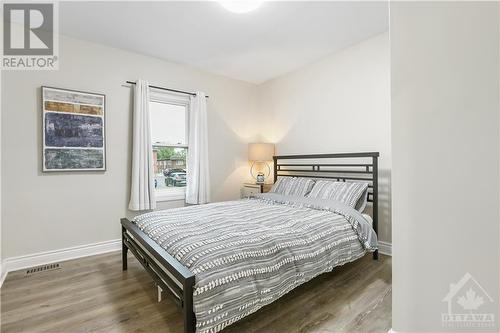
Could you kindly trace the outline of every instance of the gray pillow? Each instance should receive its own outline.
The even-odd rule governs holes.
[[[365,190],[356,204],[355,209],[362,213],[365,209],[367,205],[368,201],[368,185],[366,189],[367,190]]]
[[[354,208],[358,208],[357,206],[358,202],[363,195],[367,195],[368,183],[357,182],[343,182],[319,180],[315,184],[308,196],[309,198],[332,199],[341,202]],[[364,205],[361,203],[359,207],[364,209]]]
[[[311,179],[300,177],[280,177],[270,190],[271,193],[294,196],[304,197],[310,192],[314,185],[315,181]]]

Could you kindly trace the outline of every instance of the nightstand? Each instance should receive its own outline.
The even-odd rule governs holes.
[[[255,196],[256,194],[269,192],[272,187],[273,184],[262,184],[248,183],[244,183],[241,189],[241,197],[243,198],[247,198]]]

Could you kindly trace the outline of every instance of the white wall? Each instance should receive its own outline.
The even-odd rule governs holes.
[[[126,208],[128,203],[131,153],[131,89],[122,86],[126,80],[144,78],[157,85],[189,90],[203,90],[210,96],[208,103],[209,141],[212,189],[212,197],[215,201],[238,198],[241,181],[247,175],[247,142],[255,140],[254,114],[256,94],[256,86],[206,73],[184,66],[141,55],[73,39],[62,37],[60,41],[60,69],[56,71],[9,71],[2,73],[2,176],[3,231],[2,254],[6,258],[120,238],[119,218],[131,214]],[[41,139],[42,135],[40,89],[42,85],[101,93],[106,94],[107,150],[107,172],[98,172],[45,174],[41,172]],[[183,202],[173,202],[159,207],[180,206]]]
[[[499,154],[499,69],[499,8],[496,2],[391,2],[392,156],[393,214],[393,328],[397,333],[416,332],[438,332],[449,331],[441,327],[441,313],[447,312],[447,305],[442,300],[448,292],[450,283],[455,283],[467,272],[473,275],[495,301],[478,309],[481,314],[496,311],[496,328],[473,328],[459,330],[470,332],[498,332],[499,284],[500,217],[498,208],[500,199]]]
[[[262,140],[277,142],[278,153],[300,153],[380,150],[381,186],[380,239],[390,242],[390,169],[389,44],[387,33],[356,45],[300,70],[258,86],[202,72],[188,67],[133,53],[66,37],[60,39],[60,71],[27,71],[5,72],[2,78],[2,173],[4,180],[2,187],[3,257],[7,258],[105,241],[119,238],[119,217],[134,215],[128,209],[131,147],[131,89],[123,86],[125,81],[144,78],[157,85],[188,90],[203,90],[208,94],[210,155],[212,190],[213,199],[217,201],[238,198],[242,180],[248,179],[247,142]],[[98,172],[45,174],[41,172],[41,139],[42,135],[40,89],[44,85],[107,94],[107,172]],[[182,206],[182,201],[161,203],[159,208]]]
[[[2,151],[1,147],[2,137],[1,132],[2,134],[2,120],[0,115],[0,286],[2,285],[5,272],[3,266],[2,245],[2,189]],[[1,85],[2,71],[0,71],[0,90],[1,92]],[[2,98],[2,94],[0,93],[0,106],[1,104]],[[0,114],[1,112],[1,106],[0,108]]]
[[[391,166],[390,89],[390,80],[389,33],[384,33],[352,46],[299,70],[267,82],[258,88],[259,106],[262,116],[263,139],[272,142],[277,142],[277,154],[295,154],[374,151],[380,151],[380,197],[379,234],[382,241],[391,242],[390,191]]]

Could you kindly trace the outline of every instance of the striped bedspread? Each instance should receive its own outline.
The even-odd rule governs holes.
[[[362,257],[366,251],[375,249],[377,240],[375,234],[366,220],[356,211],[349,207],[323,200],[287,197],[274,194],[255,199],[224,202],[152,212],[136,217],[134,223],[180,262],[195,274],[195,283],[193,297],[197,333],[217,332],[279,298],[294,288],[320,274],[330,271],[335,267]]]

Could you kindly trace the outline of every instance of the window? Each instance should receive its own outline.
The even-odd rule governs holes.
[[[188,146],[188,113],[189,99],[185,97],[167,93],[152,91],[150,99],[151,132],[152,138],[153,158],[155,178],[155,185],[157,201],[177,200],[184,199],[185,195],[185,188],[187,183],[186,174]]]

